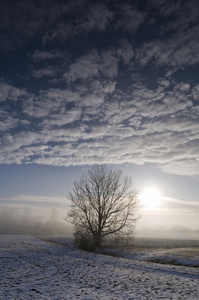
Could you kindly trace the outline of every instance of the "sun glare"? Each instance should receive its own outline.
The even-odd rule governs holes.
[[[141,197],[141,202],[144,207],[154,209],[158,207],[160,203],[160,196],[159,191],[154,188],[148,188],[141,194],[140,199]]]

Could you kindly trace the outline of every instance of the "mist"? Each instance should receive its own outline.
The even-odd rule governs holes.
[[[69,224],[62,219],[59,218],[56,208],[52,208],[50,217],[47,218],[40,215],[32,215],[30,210],[26,210],[22,212],[19,212],[13,208],[3,209],[5,210],[0,211],[0,234],[9,235],[25,235],[48,236],[61,236],[72,237],[72,229]]]
[[[60,211],[56,208],[51,208],[48,213],[43,212],[43,214],[36,213],[36,210],[32,210],[28,208],[18,211],[20,210],[13,208],[5,208],[0,211],[0,235],[24,235],[47,236],[58,236],[73,237],[72,226],[64,220],[64,215],[60,215]],[[150,222],[148,222],[147,225],[143,223],[136,229],[135,233],[135,237],[155,238],[176,239],[186,239],[199,240],[199,230],[194,230],[187,226],[174,225],[167,229],[166,226],[151,226]]]
[[[157,238],[170,239],[178,239],[195,240],[199,240],[199,230],[195,230],[188,227],[182,226],[178,225],[180,226],[174,226],[169,229],[168,229],[164,227],[160,227],[154,228],[144,227],[141,229],[137,231],[136,236],[139,237]]]

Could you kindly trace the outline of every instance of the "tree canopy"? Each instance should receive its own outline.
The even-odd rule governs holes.
[[[137,218],[137,210],[139,202],[136,192],[133,186],[131,178],[122,175],[122,169],[112,170],[103,165],[97,165],[90,169],[85,177],[79,181],[75,181],[73,190],[68,197],[71,202],[71,208],[68,214],[68,219],[74,226],[76,238],[90,238],[95,247],[100,247],[103,238],[110,235],[120,232],[121,234],[127,231],[127,229],[133,232],[135,226],[135,222]]]

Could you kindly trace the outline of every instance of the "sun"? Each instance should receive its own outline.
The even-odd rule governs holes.
[[[145,208],[153,209],[157,208],[160,204],[160,195],[157,189],[151,187],[144,190],[144,192],[140,195],[140,199],[142,204]]]

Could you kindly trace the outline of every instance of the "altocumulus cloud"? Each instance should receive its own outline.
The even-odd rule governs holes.
[[[9,2],[1,3],[1,26],[2,32],[0,36],[2,56],[13,54],[17,57],[22,49],[25,54],[25,61],[21,68],[13,67],[13,73],[4,67],[0,84],[1,93],[0,97],[1,135],[0,162],[7,164],[37,163],[63,166],[100,163],[119,163],[129,162],[141,165],[147,163],[153,164],[170,173],[189,175],[199,175],[199,155],[198,150],[199,142],[199,84],[197,75],[199,60],[198,20],[196,11],[199,9],[197,1],[152,1],[142,4],[137,1],[114,1],[104,1],[100,3],[87,1],[48,1],[34,1],[26,2],[21,0],[11,6]],[[26,19],[31,15],[30,22]]]

